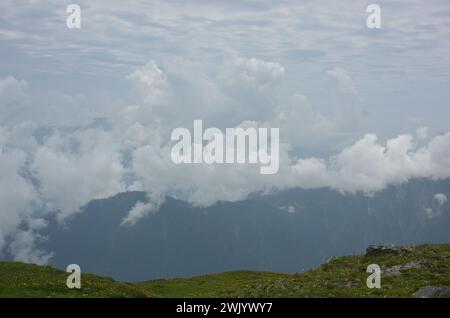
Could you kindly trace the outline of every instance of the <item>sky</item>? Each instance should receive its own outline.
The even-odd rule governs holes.
[[[149,202],[141,202],[130,211],[120,226],[132,226],[151,212],[155,214],[167,194],[206,207],[220,200],[240,201],[253,193],[270,193],[296,187],[309,188],[330,187],[345,194],[360,191],[371,195],[391,184],[403,183],[413,178],[446,178],[450,176],[450,89],[450,4],[448,0],[376,1],[381,9],[381,29],[369,29],[366,24],[368,1],[255,1],[76,1],[81,9],[81,29],[66,27],[68,1],[16,1],[2,0],[0,6],[0,253],[8,251],[18,260],[45,263],[52,256],[35,248],[47,215],[55,214],[62,224],[92,199],[105,198],[124,191],[140,190],[148,193]],[[191,127],[195,119],[201,119],[208,127],[276,127],[280,129],[280,171],[275,175],[260,175],[258,167],[247,165],[174,165],[170,159],[170,132],[177,127]]]

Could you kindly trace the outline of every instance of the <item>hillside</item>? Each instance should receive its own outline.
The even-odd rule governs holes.
[[[175,297],[343,297],[450,297],[450,243],[440,245],[423,245],[405,248],[384,248],[372,249],[365,255],[340,257],[331,259],[317,269],[298,274],[240,271],[178,279],[158,280],[135,283],[120,283],[107,278],[87,274],[82,276],[82,290],[70,290],[65,287],[66,273],[51,267],[9,262],[0,262],[0,297]],[[378,264],[382,269],[381,289],[369,289],[366,285],[366,269],[369,264]]]
[[[412,297],[414,293],[423,287],[429,286],[436,287],[450,287],[450,244],[443,245],[423,245],[404,250],[399,248],[389,248],[374,255],[348,256],[331,259],[317,269],[294,275],[257,272],[232,272],[221,274],[196,277],[188,279],[176,279],[144,282],[137,285],[161,297],[309,297]],[[369,289],[366,285],[366,280],[369,274],[365,272],[369,264],[378,264],[382,269],[381,289]],[[434,290],[426,288],[420,291],[441,296],[450,296],[450,289]]]
[[[147,292],[137,288],[130,284],[117,282],[112,279],[89,274],[82,274],[82,289],[70,289],[66,287],[66,279],[69,274],[65,272],[49,266],[40,266],[32,264],[27,264],[15,262],[0,262],[0,297],[52,297],[56,298],[61,297],[65,298],[72,297],[148,297],[152,295]]]

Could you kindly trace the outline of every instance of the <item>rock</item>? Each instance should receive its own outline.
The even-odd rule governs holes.
[[[442,287],[424,286],[417,290],[413,295],[414,297],[419,298],[435,298],[445,296],[450,294],[450,288],[448,287]]]
[[[333,281],[333,286],[338,287],[343,287],[350,288],[357,287],[361,286],[361,282],[357,281],[335,281],[334,283]]]
[[[401,275],[400,268],[401,265],[398,265],[388,268],[382,270],[382,277],[395,277]]]
[[[404,270],[415,269],[419,269],[425,266],[426,264],[426,260],[422,260],[418,261],[412,261],[408,263],[401,265],[397,265],[383,269],[382,270],[382,276],[384,277],[397,276],[401,275],[401,271]]]
[[[389,254],[396,255],[400,255],[412,252],[412,247],[403,247],[387,246],[383,246],[371,245],[366,249],[366,253],[365,256],[375,256]]]
[[[328,264],[334,261],[335,260],[339,258],[335,256],[330,256],[332,257],[327,258],[324,264]]]

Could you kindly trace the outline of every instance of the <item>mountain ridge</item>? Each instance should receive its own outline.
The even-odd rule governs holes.
[[[187,202],[168,197],[156,213],[150,213],[141,219],[133,226],[121,226],[122,220],[137,202],[146,202],[147,196],[142,192],[130,192],[118,194],[110,198],[91,201],[81,212],[74,215],[62,225],[52,218],[48,219],[49,226],[38,233],[48,239],[40,242],[36,248],[55,253],[49,264],[63,269],[69,264],[78,264],[88,272],[127,281],[139,281],[162,278],[184,277],[237,270],[284,272],[301,272],[318,266],[329,257],[362,253],[368,245],[405,245],[429,243],[450,243],[450,208],[448,204],[438,207],[433,202],[434,194],[440,193],[450,196],[450,179],[442,180],[414,180],[401,185],[387,187],[384,191],[370,196],[359,193],[344,195],[329,189],[294,189],[273,194],[262,195],[254,194],[248,199],[236,202],[220,202],[208,207],[193,206]],[[3,259],[14,259],[12,255],[3,255]],[[426,210],[430,208],[435,215],[430,215]]]

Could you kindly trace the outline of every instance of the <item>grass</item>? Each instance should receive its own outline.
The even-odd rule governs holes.
[[[150,281],[137,284],[142,288],[160,297],[321,297],[412,297],[414,292],[421,287],[428,285],[436,287],[450,287],[450,244],[441,245],[426,245],[416,246],[411,253],[400,255],[360,256],[348,256],[337,258],[315,269],[299,274],[291,274],[260,272],[250,272],[242,271],[195,277],[188,279],[177,279]],[[424,260],[425,264],[422,268],[405,270],[400,276],[381,278],[381,289],[369,289],[366,284],[366,279],[370,274],[366,272],[367,266],[371,264],[377,264],[382,268],[398,265]]]
[[[450,243],[439,245],[425,245],[415,246],[411,252],[399,255],[385,254],[377,256],[348,256],[337,258],[317,268],[300,274],[292,274],[265,272],[239,271],[185,278],[146,281],[132,284],[117,282],[111,279],[87,274],[82,274],[82,286],[80,290],[68,289],[65,284],[67,273],[48,266],[41,266],[11,262],[0,262],[0,297],[181,297],[185,298],[208,297],[369,297],[412,297],[414,292],[421,287],[428,285],[436,287],[450,287]],[[369,264],[378,264],[383,268],[405,264],[412,261],[421,261],[425,264],[420,268],[404,270],[401,275],[393,277],[381,277],[381,289],[369,289],[366,285],[366,280],[369,274],[365,271]]]
[[[82,274],[82,289],[70,289],[66,287],[66,280],[69,274],[65,272],[49,266],[40,266],[32,264],[27,264],[15,262],[0,262],[0,297],[36,297],[45,298],[49,297],[56,298],[62,298],[85,297],[89,298],[98,297],[149,297],[153,296],[149,292],[136,288],[133,284],[116,282],[112,279],[89,274]]]
[[[255,282],[266,280],[275,280],[281,278],[286,278],[291,275],[278,273],[247,271],[236,271],[217,274],[198,276],[190,278],[181,278],[165,280],[156,280],[139,283],[136,284],[141,288],[161,297],[179,297],[192,298],[215,297],[236,297],[236,291],[248,288]]]

